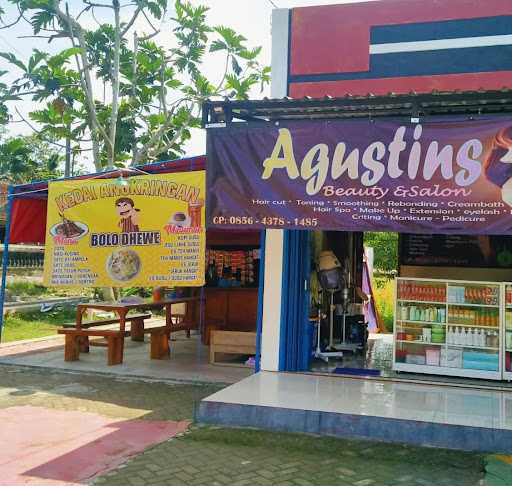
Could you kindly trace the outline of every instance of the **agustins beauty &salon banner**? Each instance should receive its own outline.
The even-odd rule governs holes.
[[[412,233],[478,234],[510,234],[512,230],[512,118],[493,116],[471,120],[466,117],[431,118],[416,124],[401,121],[379,120],[299,121],[262,124],[233,124],[224,128],[208,128],[207,185],[208,189],[207,224],[221,228],[258,227],[262,228],[347,230],[352,231],[392,231]]]
[[[125,180],[109,179],[89,179],[56,181],[49,184],[45,254],[44,283],[50,286],[74,287],[181,286],[200,286],[204,284],[205,230],[205,171],[135,176]]]

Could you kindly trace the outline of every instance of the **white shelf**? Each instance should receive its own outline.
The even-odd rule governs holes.
[[[445,326],[446,324],[447,323],[439,322],[425,321],[421,321],[407,320],[397,319],[397,322],[404,322],[417,324],[426,325],[440,325]]]
[[[423,365],[417,365],[408,363],[396,362],[393,363],[393,370],[398,371],[417,373],[421,373],[439,375],[454,376],[470,378],[477,378],[498,380],[502,379],[501,371],[475,370],[463,368],[457,368],[441,366]]]
[[[512,348],[507,348],[505,337],[511,337],[512,328],[506,329],[505,313],[512,312],[512,302],[506,304],[506,289],[512,289],[512,283],[484,282],[431,279],[398,278],[396,280],[395,307],[395,322],[393,368],[397,371],[498,380],[512,380],[512,373],[505,370],[505,352],[512,353]],[[396,350],[424,352],[429,346],[434,349],[459,351],[459,353],[489,353],[494,359],[499,358],[499,371],[479,370],[449,367],[445,361],[441,366],[421,365],[396,361]],[[500,336],[496,346],[480,346],[473,344],[436,343],[420,341],[397,340],[396,332],[411,332],[415,328],[420,331],[422,327],[444,329],[448,340],[450,326],[454,332],[465,328],[471,332],[491,333]],[[400,319],[400,310],[406,306],[415,306],[421,309],[428,307],[444,308],[446,313],[445,322],[420,321],[409,319]],[[422,282],[437,288],[446,286],[446,294],[426,293],[417,295],[431,300],[423,300],[402,298],[406,292],[400,285],[415,285],[419,287]],[[494,320],[475,319],[460,320],[456,323],[449,322],[457,319],[455,314],[449,318],[447,313],[457,309],[477,311],[493,313]],[[451,287],[466,287],[466,294],[452,292]],[[443,296],[443,303],[434,299]],[[481,298],[477,292],[482,291]],[[402,295],[397,291],[402,289]],[[413,336],[418,339],[421,335]]]
[[[472,327],[486,329],[494,330],[498,330],[499,328],[499,326],[496,327],[492,326],[488,326],[469,324],[460,324],[448,323],[447,326],[458,327]]]
[[[473,307],[488,308],[498,308],[501,306],[497,305],[480,304],[466,303],[462,303],[448,302],[448,305],[455,306]]]
[[[494,347],[480,346],[470,345],[450,344],[447,343],[448,348],[449,347],[462,348],[475,349],[488,350],[499,351],[499,347]]]
[[[396,342],[400,343],[415,344],[428,345],[439,346],[443,346],[446,344],[444,343],[437,343],[421,341],[415,341],[401,340],[396,340]]]
[[[441,305],[446,305],[446,302],[428,301],[413,300],[407,299],[398,299],[397,302],[402,303],[417,303],[422,304]]]

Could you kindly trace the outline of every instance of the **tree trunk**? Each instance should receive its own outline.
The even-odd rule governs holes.
[[[71,140],[68,135],[68,137],[66,137],[65,160],[65,166],[64,175],[66,178],[71,176]],[[68,132],[70,127],[68,125]]]
[[[104,301],[115,301],[116,299],[114,291],[115,290],[111,287],[105,287],[101,289],[102,297]]]
[[[109,131],[110,144],[109,151],[108,169],[112,170],[114,168],[115,156],[115,145],[117,126],[119,106],[120,69],[120,51],[121,47],[120,20],[120,7],[119,0],[113,0],[113,4],[115,19],[114,60],[114,64],[112,72],[112,98],[111,115]]]

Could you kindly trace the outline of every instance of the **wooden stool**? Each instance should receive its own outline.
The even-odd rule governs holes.
[[[170,351],[168,331],[167,327],[159,327],[157,328],[151,328],[143,331],[150,334],[150,359],[162,360],[166,360],[170,359]]]

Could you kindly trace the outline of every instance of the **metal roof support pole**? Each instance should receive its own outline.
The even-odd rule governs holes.
[[[4,322],[4,304],[6,287],[9,256],[8,253],[9,247],[11,220],[11,216],[13,201],[13,187],[9,186],[7,198],[6,215],[6,221],[3,253],[2,258],[2,272],[0,288],[0,344],[2,340],[2,334]]]

